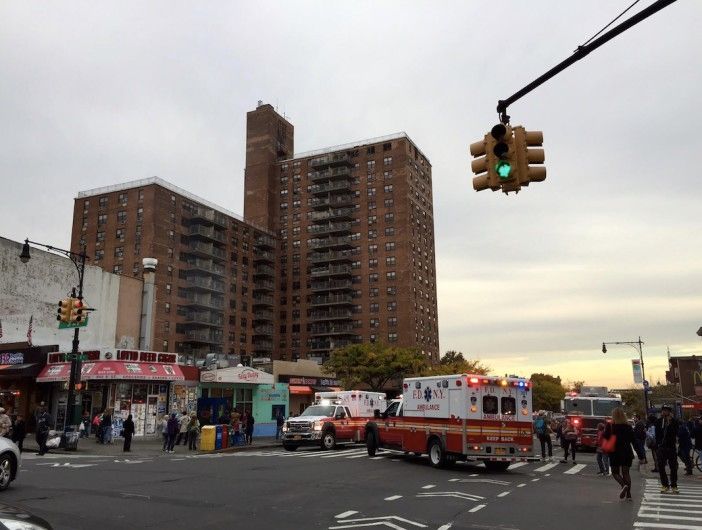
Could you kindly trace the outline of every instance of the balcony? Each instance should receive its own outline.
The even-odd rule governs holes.
[[[271,249],[275,248],[275,241],[272,237],[265,235],[261,235],[256,238],[255,243],[255,247],[260,248],[266,248]]]
[[[223,318],[221,315],[206,311],[195,311],[189,312],[185,315],[185,323],[190,324],[194,324],[207,326],[222,327],[223,325]]]
[[[341,222],[339,223],[331,223],[316,225],[311,225],[309,232],[316,235],[323,234],[327,234],[343,232],[347,232],[351,231],[352,223],[348,222]]]
[[[336,339],[332,340],[313,340],[309,341],[309,346],[311,351],[327,351],[353,344],[357,342],[357,340],[351,339]]]
[[[346,166],[351,167],[353,164],[348,153],[331,153],[326,155],[312,159],[308,164],[312,167],[341,166]]]
[[[184,267],[185,270],[192,271],[206,272],[212,274],[223,276],[225,275],[225,270],[224,266],[215,263],[210,260],[206,260],[198,258],[189,259]]]
[[[354,195],[349,194],[345,195],[338,195],[325,198],[313,198],[310,203],[311,207],[317,209],[334,208],[352,205],[355,203],[356,199]]]
[[[259,265],[255,267],[254,272],[254,276],[261,276],[274,277],[275,272],[273,268],[265,265]]]
[[[350,251],[329,251],[327,252],[314,252],[310,258],[312,263],[327,263],[337,261],[345,261],[349,262],[352,261],[352,257]]]
[[[225,242],[224,233],[213,228],[199,225],[191,225],[188,230],[188,234],[191,236],[199,236],[221,242]]]
[[[253,288],[254,292],[261,291],[273,291],[275,288],[274,283],[271,281],[264,280],[256,282],[255,283]]]
[[[330,281],[313,281],[311,284],[311,289],[313,292],[320,291],[347,290],[353,289],[353,285],[351,280],[332,280]]]
[[[323,267],[316,267],[311,269],[311,277],[313,278],[317,277],[338,276],[346,276],[352,274],[352,267],[348,265],[330,265]]]
[[[183,210],[183,216],[188,217],[193,220],[203,220],[209,223],[216,224],[222,227],[227,227],[227,216],[212,209],[201,207],[196,207],[188,210]]]
[[[330,309],[328,310],[316,310],[311,312],[309,318],[312,321],[344,320],[352,319],[353,315],[352,310],[346,310],[342,309],[338,310]]]
[[[275,258],[274,254],[270,252],[266,251],[256,251],[254,255],[253,262],[274,262]]]
[[[217,247],[210,243],[205,243],[197,241],[193,241],[188,245],[187,249],[187,253],[205,257],[209,258],[213,257],[219,259],[225,259],[226,253],[224,250]]]
[[[204,359],[208,353],[217,353],[221,352],[221,345],[218,345],[218,347],[198,346],[193,346],[188,343],[181,345],[181,347],[177,348],[178,353],[191,356],[197,359]]]
[[[310,190],[313,195],[325,194],[330,193],[347,191],[351,191],[351,182],[348,180],[342,180],[330,183],[313,185]]]
[[[189,293],[186,297],[187,301],[188,302],[183,305],[188,306],[198,306],[207,308],[211,308],[221,310],[224,308],[224,300],[221,298],[216,298],[212,296],[208,295],[203,295],[195,293]]]
[[[268,353],[272,352],[273,348],[273,341],[254,341],[253,346],[254,351],[258,353]]]
[[[214,344],[222,343],[223,339],[223,335],[221,331],[219,332],[212,332],[204,330],[187,330],[185,334],[187,340],[191,342]]]
[[[316,295],[311,297],[311,304],[317,306],[349,305],[354,305],[353,298],[351,294],[338,294],[336,295]]]
[[[313,172],[310,179],[314,182],[323,182],[330,181],[338,179],[347,179],[351,178],[351,166],[347,167],[338,167],[327,169],[326,170]]]
[[[257,321],[272,321],[274,316],[273,311],[265,310],[257,310],[254,314],[254,320]]]
[[[274,306],[274,298],[271,296],[263,295],[253,296],[253,306]]]
[[[328,324],[316,324],[311,326],[311,333],[314,335],[355,335],[352,324],[330,323]]]
[[[252,334],[257,335],[270,336],[274,333],[274,329],[272,325],[260,325],[254,327],[254,333]]]
[[[352,248],[351,240],[350,236],[340,236],[338,237],[332,237],[316,239],[312,239],[309,245],[309,248],[314,249],[339,248]]]
[[[354,218],[355,208],[338,208],[326,211],[322,211],[312,212],[311,219],[313,222],[337,220],[349,220]]]
[[[225,293],[225,284],[210,278],[206,278],[198,276],[191,276],[187,278],[187,285],[184,287],[189,290],[199,289],[221,293]]]

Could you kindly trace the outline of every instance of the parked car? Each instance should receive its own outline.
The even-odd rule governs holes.
[[[0,491],[6,490],[10,484],[17,476],[19,468],[21,464],[21,454],[16,444],[9,439],[4,437],[0,437]]]

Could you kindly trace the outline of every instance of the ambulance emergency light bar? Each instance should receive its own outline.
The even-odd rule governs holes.
[[[506,379],[502,378],[483,378],[472,376],[470,377],[466,377],[466,382],[467,386],[494,385],[499,385],[503,387],[510,386],[510,382]],[[511,386],[524,389],[525,390],[529,390],[532,385],[530,381],[519,380],[511,382]],[[455,380],[455,386],[462,386],[462,379],[459,378]],[[415,381],[416,388],[421,388],[421,382]],[[403,388],[405,389],[409,388],[408,383],[403,383]],[[448,385],[446,383],[444,387],[445,389]]]

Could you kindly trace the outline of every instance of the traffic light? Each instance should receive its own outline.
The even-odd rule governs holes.
[[[57,320],[66,323],[70,322],[72,309],[72,298],[67,298],[62,300],[58,304],[58,309]]]
[[[72,301],[72,306],[70,314],[70,323],[79,323],[83,321],[84,317],[84,304],[82,299],[74,298]]]
[[[490,133],[486,134],[483,140],[470,145],[470,152],[474,159],[471,164],[471,169],[476,175],[473,180],[473,187],[477,192],[489,188],[495,191],[501,188],[506,192],[518,190],[516,155],[512,127],[501,123],[494,126]],[[515,189],[513,183],[517,184]]]
[[[533,166],[529,164],[543,164],[545,160],[545,155],[544,150],[540,148],[543,144],[543,133],[540,131],[526,131],[523,126],[518,126],[514,128],[514,141],[516,149],[516,155],[518,167],[518,176],[519,184],[523,186],[528,186],[530,182],[540,182],[546,179],[546,168],[542,166]]]

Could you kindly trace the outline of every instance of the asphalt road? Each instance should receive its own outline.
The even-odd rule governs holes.
[[[488,473],[482,465],[460,464],[451,469],[433,469],[425,458],[386,452],[370,459],[361,445],[326,452],[302,449],[292,454],[279,449],[209,455],[156,455],[149,457],[54,455],[47,457],[26,456],[18,481],[0,495],[0,502],[20,507],[47,519],[59,530],[144,528],[193,529],[249,528],[254,529],[324,529],[339,530],[348,528],[441,529],[594,529],[647,528],[646,524],[680,524],[684,526],[652,526],[648,528],[702,528],[702,500],[702,480],[683,482],[684,494],[674,500],[683,508],[673,508],[661,517],[660,504],[669,501],[656,498],[654,474],[634,472],[634,502],[620,502],[618,496],[619,488],[612,478],[597,477],[593,454],[579,456],[579,465],[534,462],[520,465],[504,473]],[[640,510],[647,477],[650,481],[647,505]]]

